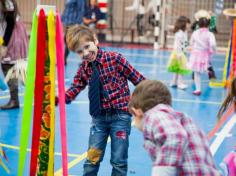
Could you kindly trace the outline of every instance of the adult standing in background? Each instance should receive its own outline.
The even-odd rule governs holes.
[[[89,0],[89,2],[87,6],[86,7],[85,12],[83,18],[83,23],[87,26],[91,27],[92,28],[96,28],[96,24],[98,20],[99,21],[102,17],[102,14],[98,6],[97,1],[98,0]]]
[[[66,33],[69,26],[76,24],[81,24],[83,23],[83,19],[85,8],[86,0],[66,0],[65,3],[65,8],[63,12],[62,16],[61,16],[64,29],[64,33],[66,37]],[[69,50],[67,46],[66,41],[65,42],[65,66],[67,63],[67,58],[69,54]]]
[[[23,24],[19,19],[20,19],[20,15],[17,4],[15,0],[1,0],[0,3],[0,12],[1,28],[4,29],[3,41],[3,45],[1,46],[5,52],[1,54],[1,59],[0,57],[2,69],[5,76],[8,72],[17,62],[17,60],[21,59],[25,59],[27,58],[28,50],[28,36],[26,30],[26,29]],[[18,85],[18,78],[12,76],[10,80],[8,81],[8,85],[10,92],[10,99],[8,103],[6,105],[0,106],[0,109],[3,110],[19,108]]]

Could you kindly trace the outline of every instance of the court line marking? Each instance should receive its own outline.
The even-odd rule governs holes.
[[[213,142],[210,147],[210,150],[213,156],[214,156],[220,146],[226,137],[227,136],[229,135],[231,130],[234,126],[236,123],[236,115],[233,115],[231,118],[224,126],[218,134],[214,141]]]
[[[206,104],[217,105],[221,105],[222,103],[223,102],[209,101],[198,100],[184,99],[174,99],[176,98],[172,99],[173,102],[177,102],[192,103]],[[89,104],[89,101],[88,100],[80,101],[82,100],[76,101],[76,100],[71,103],[73,104]]]
[[[12,145],[11,145],[0,143],[0,147],[1,145],[2,147],[11,149],[15,150],[19,150],[20,148],[20,147]],[[81,155],[77,154],[72,154],[68,153],[68,156],[71,157],[77,157]],[[59,152],[55,152],[55,155],[57,155],[61,156],[63,154]],[[27,152],[31,152],[31,149],[27,148]]]

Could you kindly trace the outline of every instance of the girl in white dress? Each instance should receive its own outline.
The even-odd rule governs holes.
[[[180,16],[177,20],[175,24],[174,31],[175,35],[174,42],[173,50],[170,57],[167,68],[169,72],[173,73],[173,77],[171,82],[170,85],[172,87],[176,87],[180,89],[186,89],[187,87],[183,80],[183,75],[191,73],[192,72],[188,69],[187,68],[187,63],[186,52],[188,44],[187,30],[187,26],[188,22],[190,25],[190,21],[187,17],[183,16]]]

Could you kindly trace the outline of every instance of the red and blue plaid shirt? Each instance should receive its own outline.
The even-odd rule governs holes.
[[[221,175],[216,168],[213,157],[210,152],[208,140],[205,134],[195,125],[191,119],[187,117],[182,113],[174,111],[169,105],[159,104],[146,112],[144,115],[144,120],[143,124],[144,128],[144,146],[153,160],[153,167],[164,167],[166,166],[175,167],[178,175],[183,176],[219,176]],[[160,173],[156,173],[157,175],[161,175]]]
[[[128,79],[135,85],[146,78],[136,70],[121,54],[114,52],[109,52],[99,49],[98,52],[97,57],[95,61],[96,62],[99,73],[100,80],[103,87],[103,92],[104,92],[101,96],[101,104],[103,109],[117,109],[122,110],[128,112],[128,102],[130,98],[130,91],[128,85]],[[69,102],[73,100],[80,92],[82,90],[89,84],[92,73],[92,68],[91,63],[87,62],[88,61],[83,61],[80,66],[74,78],[74,80],[70,88],[66,92],[66,101]]]

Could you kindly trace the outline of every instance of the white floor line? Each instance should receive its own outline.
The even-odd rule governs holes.
[[[216,105],[220,105],[222,104],[221,102],[211,101],[203,101],[199,100],[185,99],[177,99],[173,98],[173,101],[176,102],[191,103],[206,104]],[[89,101],[87,100],[83,100],[85,101],[78,100],[80,101],[72,101],[73,104],[89,104]]]
[[[236,123],[236,115],[232,116],[231,118],[226,124],[223,128],[218,134],[214,141],[213,142],[210,147],[210,150],[213,156],[214,156],[220,146],[225,138],[229,135],[231,130],[234,126]]]

